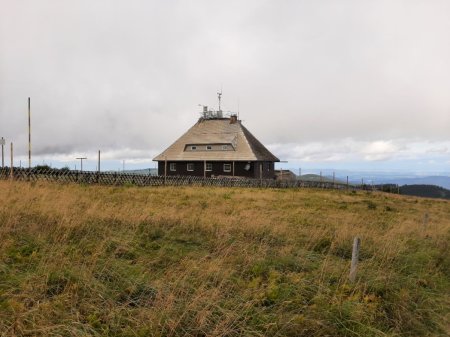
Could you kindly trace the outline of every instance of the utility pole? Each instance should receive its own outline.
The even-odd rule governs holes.
[[[123,173],[125,170],[125,160],[123,160],[123,168],[122,166],[123,169]]]
[[[2,168],[4,168],[4,151],[5,139],[2,137],[0,140],[1,148],[2,164]]]
[[[86,157],[78,157],[80,158],[76,158],[76,159],[81,161],[81,172],[83,172],[83,160],[85,160],[88,158]]]
[[[28,152],[29,160],[29,169],[31,169],[31,101],[29,96],[28,99],[28,138],[29,148]]]
[[[98,173],[100,173],[100,164],[101,152],[102,151],[98,150]]]
[[[10,176],[11,179],[13,179],[13,174],[14,176],[13,169],[14,171],[13,164],[14,161],[13,156],[13,144],[11,141],[11,148],[10,152],[11,158]]]

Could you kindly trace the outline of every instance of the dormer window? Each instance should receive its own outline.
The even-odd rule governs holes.
[[[207,145],[206,148],[206,150],[212,150],[212,146],[211,145]]]

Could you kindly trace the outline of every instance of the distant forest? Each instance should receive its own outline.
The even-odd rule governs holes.
[[[435,198],[450,199],[450,190],[438,186],[432,185],[404,185],[400,187],[400,194],[405,195],[409,195],[422,197]]]

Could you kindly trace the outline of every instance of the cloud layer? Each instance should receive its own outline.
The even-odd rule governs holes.
[[[419,160],[432,156],[425,149],[434,150],[437,158],[447,158],[450,124],[450,45],[447,40],[450,29],[450,3],[446,1],[282,1],[192,1],[69,1],[43,0],[38,2],[3,0],[0,20],[0,135],[17,143],[18,154],[26,152],[26,99],[32,97],[34,154],[44,157],[71,156],[76,153],[103,150],[115,157],[137,160],[149,158],[169,145],[198,119],[198,103],[217,107],[215,92],[223,86],[223,103],[227,110],[239,110],[245,125],[278,155],[302,161],[388,161],[408,153]],[[444,166],[448,164],[447,159],[441,159]]]

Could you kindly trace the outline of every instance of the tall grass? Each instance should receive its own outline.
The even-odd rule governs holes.
[[[170,187],[162,188],[112,187],[0,182],[0,336],[444,336],[449,334],[450,314],[450,202],[375,193],[314,190],[278,190]],[[352,239],[356,234],[362,238],[362,245],[357,281],[352,285],[348,281]],[[425,213],[429,213],[429,222],[425,226],[422,220]]]

